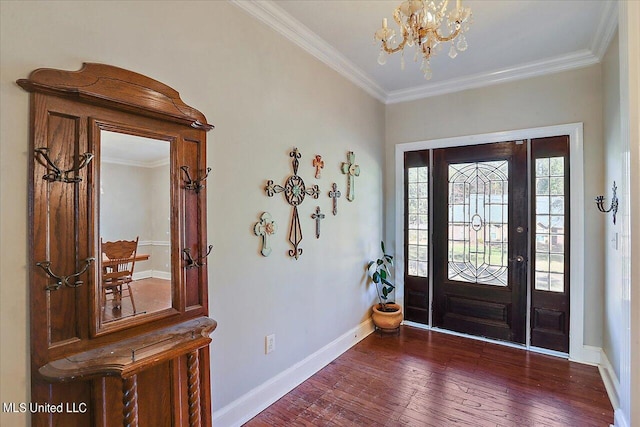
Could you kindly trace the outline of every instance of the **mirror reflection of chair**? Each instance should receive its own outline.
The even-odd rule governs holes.
[[[136,310],[134,298],[130,285],[132,279],[139,237],[135,239],[131,241],[122,240],[103,242],[101,238],[102,268],[102,308],[106,310],[107,300],[107,296],[111,295],[112,306],[114,310],[121,309],[122,299],[125,295],[130,298],[134,316],[136,314]]]

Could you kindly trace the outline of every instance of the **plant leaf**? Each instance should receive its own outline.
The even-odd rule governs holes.
[[[372,276],[372,280],[376,283],[379,283],[380,281],[380,274],[378,272],[374,272]]]
[[[383,296],[386,300],[386,298],[388,294],[388,288],[384,287],[383,286],[382,291]]]
[[[383,269],[379,272],[380,277],[383,282],[386,281],[387,276],[387,272]]]
[[[382,252],[384,255],[385,251],[385,246],[383,241],[381,241],[381,246]]]
[[[367,266],[367,269],[370,269],[373,264],[375,263],[374,261],[370,261]]]

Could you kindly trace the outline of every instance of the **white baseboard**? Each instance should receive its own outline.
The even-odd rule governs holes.
[[[133,273],[132,278],[134,280],[138,280],[145,279],[153,277],[152,274],[153,274],[153,270],[146,270],[144,271],[138,271]]]
[[[371,319],[368,319],[301,361],[284,371],[222,408],[213,412],[213,424],[217,427],[233,427],[240,426],[252,418],[310,377],[357,343],[373,332],[374,328]]]
[[[630,425],[625,416],[623,412],[620,408],[616,408],[614,412],[614,426],[617,427],[629,427]]]
[[[599,347],[584,345],[575,349],[572,348],[568,360],[590,365],[597,366],[601,363],[601,359],[602,349]]]
[[[616,410],[620,407],[619,398],[620,382],[605,352],[601,350],[601,361],[598,367],[601,376],[613,408]]]
[[[172,273],[158,270],[144,270],[146,271],[133,272],[133,280],[139,280],[149,278],[157,278],[167,280],[171,280],[171,274]]]

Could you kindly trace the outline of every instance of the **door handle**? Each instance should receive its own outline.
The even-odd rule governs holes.
[[[511,262],[516,262],[521,263],[525,261],[525,258],[523,256],[519,255],[517,256],[508,260]]]

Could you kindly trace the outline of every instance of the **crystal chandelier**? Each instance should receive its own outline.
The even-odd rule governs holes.
[[[401,66],[404,70],[404,50],[405,46],[416,48],[414,59],[416,63],[421,54],[422,58],[421,70],[424,74],[425,79],[429,80],[432,76],[430,64],[431,56],[442,48],[442,43],[451,42],[449,55],[452,59],[456,57],[459,51],[467,50],[467,44],[464,34],[469,28],[471,21],[471,9],[462,7],[461,0],[457,0],[456,8],[447,13],[448,0],[442,0],[437,6],[433,1],[417,0],[405,0],[394,10],[393,17],[395,21],[401,29],[402,39],[396,47],[390,47],[395,41],[395,31],[387,26],[387,18],[383,19],[382,28],[376,31],[374,39],[381,42],[381,48],[378,63],[382,65],[386,63],[388,55],[402,50]],[[446,17],[446,29],[442,28]]]

